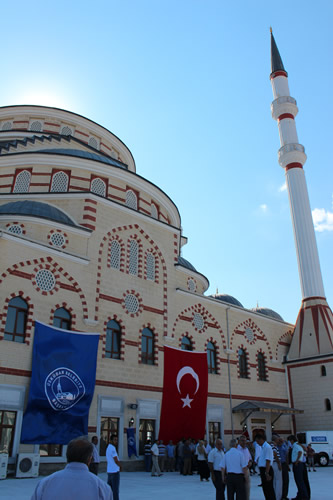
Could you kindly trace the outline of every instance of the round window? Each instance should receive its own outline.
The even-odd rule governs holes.
[[[126,308],[129,313],[134,313],[138,312],[139,308],[139,303],[138,299],[135,295],[131,294],[128,294],[124,299],[125,308]]]
[[[52,272],[46,269],[41,269],[36,273],[35,280],[37,285],[41,290],[46,291],[50,291],[54,288],[56,284],[56,280]]]

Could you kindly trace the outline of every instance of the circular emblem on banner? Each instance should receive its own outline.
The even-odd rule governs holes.
[[[79,376],[72,370],[65,367],[60,367],[49,373],[45,380],[45,393],[52,408],[57,411],[65,411],[73,407],[82,398],[85,393],[85,387]]]

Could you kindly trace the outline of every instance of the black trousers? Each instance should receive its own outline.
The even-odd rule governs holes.
[[[226,482],[227,486],[227,496],[228,500],[234,500],[236,493],[236,500],[246,500],[245,481],[244,474],[228,473]]]
[[[216,500],[225,500],[225,493],[224,495],[225,489],[225,484],[222,480],[222,473],[223,472],[214,470],[214,475],[215,479],[213,483],[216,489]]]
[[[266,500],[276,500],[275,492],[273,486],[273,482],[274,472],[272,468],[273,467],[270,467],[269,474],[271,478],[269,482],[266,478],[266,467],[260,467],[260,473],[262,485],[263,492]]]
[[[286,499],[288,498],[289,482],[289,468],[286,462],[285,462],[283,463],[282,464],[282,477],[283,481],[282,492],[282,499]]]
[[[301,462],[300,461],[297,465],[293,463],[293,468],[294,478],[298,489],[297,498],[304,500],[309,500],[310,497],[309,492],[309,488],[308,479],[306,475],[305,477],[306,468],[305,463]]]

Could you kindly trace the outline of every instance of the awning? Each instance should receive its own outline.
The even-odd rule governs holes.
[[[264,412],[278,415],[276,419],[271,423],[274,423],[280,416],[288,414],[290,415],[295,414],[299,414],[304,413],[304,410],[297,409],[264,402],[252,401],[246,401],[233,408],[232,413],[246,413],[245,418],[241,421],[241,426],[251,414],[255,412]]]

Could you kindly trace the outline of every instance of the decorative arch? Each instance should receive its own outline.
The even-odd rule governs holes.
[[[239,345],[236,351],[237,357],[237,365],[238,377],[244,379],[249,379],[251,378],[250,373],[250,368],[249,353],[247,348],[242,344],[240,345]],[[245,369],[241,370],[239,360],[239,352],[241,349],[244,353],[245,357],[246,368],[245,373],[246,376],[244,376],[244,370]]]
[[[267,356],[265,352],[260,348],[257,352],[256,356],[257,366],[257,380],[260,381],[269,381],[269,376],[267,362]],[[260,363],[260,357],[261,355],[263,360],[264,366],[264,378],[261,378],[259,363]]]
[[[131,231],[136,230],[139,235],[141,235],[142,241],[146,240],[153,250],[158,258],[156,260],[160,261],[161,265],[161,276],[163,287],[163,332],[164,336],[168,336],[168,305],[167,282],[167,268],[165,260],[160,249],[153,239],[137,224],[131,224],[124,226],[119,226],[114,228],[110,231],[102,238],[99,249],[97,276],[96,286],[95,315],[95,320],[98,321],[99,302],[101,290],[100,289],[102,273],[102,257],[105,244],[111,239],[117,236],[119,237],[119,233],[126,231]]]
[[[279,359],[279,351],[286,351],[289,349],[291,342],[293,334],[293,330],[289,330],[283,334],[278,340],[278,343],[277,343],[275,355],[277,360]],[[284,355],[284,352],[281,354]]]
[[[5,272],[1,274],[0,284],[10,275],[14,275],[22,277],[23,272],[19,270],[23,268],[23,267],[36,266],[40,268],[53,269],[57,274],[61,275],[67,279],[70,283],[70,285],[62,284],[63,288],[73,290],[79,294],[80,299],[82,306],[83,315],[84,319],[88,319],[88,308],[85,296],[81,288],[76,280],[61,266],[55,261],[50,256],[37,259],[33,259],[25,261],[22,261],[8,268],[7,268]],[[33,273],[29,274],[25,272],[24,277],[30,280],[33,278]]]
[[[130,235],[127,241],[127,256],[126,271],[127,273],[137,277],[142,278],[142,263],[143,265],[142,258],[142,252],[143,254],[142,246],[142,242],[138,235],[136,234],[132,234],[134,235]],[[132,245],[132,241],[136,242],[137,246],[137,251],[136,262],[137,270],[136,274],[131,272],[131,267]]]
[[[180,349],[181,347],[183,338],[185,337],[189,339],[190,340],[192,345],[193,351],[195,350],[195,341],[192,335],[189,334],[189,332],[184,332],[179,338],[178,342],[179,346]]]
[[[174,323],[172,331],[172,337],[175,337],[177,326],[180,321],[193,322],[193,318],[196,313],[201,314],[204,320],[204,327],[200,330],[193,325],[194,329],[200,333],[204,333],[207,329],[209,327],[216,329],[219,333],[221,338],[223,350],[227,347],[225,338],[221,327],[217,320],[213,316],[202,304],[198,303],[185,309],[179,313]]]
[[[154,275],[154,280],[151,280],[154,282],[158,284],[159,282],[159,260],[158,256],[156,252],[153,248],[148,248],[145,252],[144,272],[144,277],[146,280],[148,279],[147,274],[148,276],[147,263],[148,254],[151,254],[154,258],[154,270],[155,268]]]
[[[207,352],[207,347],[209,343],[213,344],[213,345],[215,348],[215,356],[216,370],[215,374],[220,374],[220,354],[219,347],[216,341],[216,340],[213,339],[213,337],[209,337],[211,338],[206,339],[205,345],[205,349]]]
[[[0,326],[0,341],[4,339],[4,335],[7,316],[8,306],[9,302],[14,298],[19,296],[21,298],[26,302],[28,306],[28,310],[26,326],[25,335],[25,342],[28,346],[31,340],[32,328],[34,325],[33,316],[34,306],[32,302],[30,297],[24,294],[24,292],[20,290],[21,291],[14,292],[9,295],[5,298],[4,303],[2,310]]]
[[[236,326],[231,335],[230,342],[230,348],[233,348],[233,344],[235,341],[235,335],[241,335],[246,343],[250,345],[254,345],[258,340],[264,341],[266,343],[269,354],[269,359],[273,359],[272,349],[265,334],[263,332],[254,322],[253,320],[249,318]],[[251,331],[253,335],[250,334],[250,329]]]
[[[117,269],[116,267],[112,265],[112,250],[113,242],[117,242],[119,245],[119,267],[118,271],[125,272],[125,245],[123,241],[119,236],[120,235],[116,234],[109,239],[108,246],[107,266],[110,268]]]

